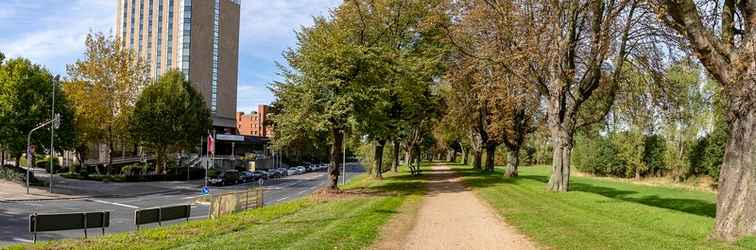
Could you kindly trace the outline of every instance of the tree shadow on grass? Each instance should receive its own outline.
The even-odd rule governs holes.
[[[655,207],[669,209],[696,215],[705,216],[714,218],[716,214],[716,203],[693,199],[687,199],[665,198],[654,195],[647,195],[638,197],[639,192],[619,189],[603,186],[598,186],[580,182],[570,181],[570,190],[597,194],[606,197],[623,201],[632,202]],[[520,178],[533,180],[544,183],[548,183],[548,177],[537,175],[527,175]]]

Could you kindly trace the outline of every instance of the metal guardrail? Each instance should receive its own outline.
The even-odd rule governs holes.
[[[84,229],[83,230],[85,238],[88,236],[87,229],[94,228],[101,228],[103,236],[105,233],[105,228],[109,227],[110,223],[110,211],[106,211],[102,212],[88,212],[80,213],[58,214],[32,214],[29,218],[29,229],[32,234],[33,232],[33,241],[36,243],[38,233],[43,232]]]
[[[148,224],[157,223],[162,227],[162,222],[180,219],[184,219],[188,222],[191,214],[191,205],[179,205],[181,206],[162,207],[145,209],[135,210],[135,224],[139,230],[141,225]]]
[[[263,187],[255,187],[257,188],[252,188],[245,191],[221,194],[212,196],[210,210],[210,218],[215,219],[227,214],[257,208],[263,207],[264,203],[263,191]]]

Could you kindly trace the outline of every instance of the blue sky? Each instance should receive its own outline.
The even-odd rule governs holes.
[[[65,75],[65,66],[82,57],[85,35],[91,31],[102,32],[113,32],[115,23],[116,0],[0,0],[0,51],[8,57],[24,57],[44,66],[54,73]],[[281,53],[286,48],[296,46],[294,31],[303,25],[310,25],[313,15],[325,15],[329,9],[336,7],[342,0],[242,0],[240,32],[240,45],[238,99],[238,111],[248,112],[254,110],[257,104],[266,104],[272,102],[274,98],[267,88],[267,84],[278,79],[275,61],[282,62]]]

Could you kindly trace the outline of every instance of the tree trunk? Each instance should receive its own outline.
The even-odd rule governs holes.
[[[383,156],[384,148],[386,140],[380,140],[376,142],[375,147],[374,155],[375,159],[374,166],[375,176],[378,180],[384,178],[382,177],[383,169],[382,170]]]
[[[754,166],[756,162],[756,109],[740,112],[740,115],[731,115],[730,130],[729,140],[726,146],[724,159],[721,167],[719,181],[719,192],[717,197],[716,222],[713,234],[715,238],[731,241],[744,236],[756,234],[756,196],[756,170]]]
[[[452,151],[451,162],[456,163],[457,161],[456,162],[457,158],[457,153],[456,149],[452,149]]]
[[[518,176],[519,158],[519,148],[515,148],[517,149],[512,149],[508,150],[507,155],[507,164],[506,175],[510,177],[514,177]]]
[[[329,178],[330,182],[328,188],[332,191],[338,191],[338,181],[340,174],[342,155],[343,140],[344,135],[342,131],[338,129],[332,129],[332,133],[334,137],[334,141],[332,147],[331,145],[330,160],[331,164],[328,170],[329,174]]]
[[[21,154],[17,154],[19,155],[16,155],[15,160],[15,166],[17,169],[20,165],[20,162]]]
[[[469,152],[470,149],[466,147],[464,147],[462,148],[463,152],[463,165],[467,165],[468,164],[468,160]]]
[[[421,163],[421,154],[420,150],[415,150],[417,151],[417,155],[415,159],[416,164],[415,165],[415,175],[420,175]]]
[[[413,160],[412,155],[412,151],[411,147],[407,149],[405,153],[405,164],[408,165],[406,166],[411,168],[412,166],[412,162]]]
[[[482,161],[482,150],[478,150],[473,152],[473,168],[478,170],[482,169],[482,165],[481,167]]]
[[[486,146],[486,156],[485,171],[490,172],[494,172],[495,162],[495,153],[497,146],[496,144],[492,143],[487,143]]]
[[[0,167],[4,166],[5,164],[5,150],[0,150]]]
[[[394,156],[393,163],[393,170],[394,172],[398,172],[399,164],[400,144],[396,139],[393,143],[393,158]]]
[[[567,192],[569,189],[570,165],[570,161],[572,146],[572,136],[559,126],[556,126],[559,128],[552,128],[552,133],[551,131],[553,149],[552,170],[552,174],[548,184],[549,190],[556,192]]]

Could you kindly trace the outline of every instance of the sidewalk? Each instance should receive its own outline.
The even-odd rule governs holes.
[[[55,200],[88,198],[95,197],[129,197],[154,194],[177,192],[198,192],[203,184],[204,180],[184,181],[137,182],[120,183],[112,182],[108,183],[97,181],[69,179],[58,176],[54,177],[53,193],[48,192],[48,187],[38,187],[32,186],[28,195],[24,184],[5,181],[0,181],[0,202],[7,201]],[[50,175],[34,173],[39,177],[47,180]]]
[[[466,188],[458,177],[447,166],[433,166],[431,172],[424,172],[431,181],[428,185],[429,193],[425,197],[417,216],[417,223],[405,239],[402,249],[499,249],[522,250],[536,249],[535,245],[512,227],[508,225],[498,216],[471,191]]]

